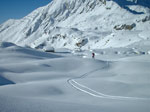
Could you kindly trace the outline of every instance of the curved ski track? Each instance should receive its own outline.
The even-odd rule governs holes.
[[[100,92],[94,90],[84,85],[79,83],[76,81],[74,80],[76,79],[80,79],[84,78],[92,73],[93,73],[100,70],[105,69],[109,67],[109,62],[107,62],[107,65],[101,68],[98,68],[84,74],[78,77],[71,78],[67,80],[68,84],[72,86],[74,88],[80,91],[90,95],[94,97],[102,98],[109,99],[116,99],[120,100],[124,99],[125,101],[125,99],[130,100],[150,100],[149,98],[145,98],[133,97],[117,96],[110,95],[104,94]]]

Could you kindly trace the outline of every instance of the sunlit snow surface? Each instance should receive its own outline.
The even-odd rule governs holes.
[[[37,9],[32,12],[23,18],[18,20],[9,20],[4,23],[0,25],[0,41],[7,41],[12,42],[18,45],[25,46],[29,46],[33,48],[37,48],[44,49],[45,47],[64,48],[74,49],[80,47],[83,49],[99,49],[113,47],[124,47],[132,44],[136,42],[139,42],[144,39],[150,38],[150,8],[150,4],[149,0],[138,0],[138,4],[136,0],[107,0],[105,4],[104,0],[53,0],[52,2],[45,6]],[[129,25],[126,29],[124,28],[120,30],[116,30],[115,27],[120,27],[125,25]],[[133,26],[130,30],[130,25]],[[81,42],[81,45],[76,45]]]
[[[150,112],[150,31],[150,4],[149,0],[107,0],[106,4],[104,0],[54,0],[46,6],[37,9],[23,18],[18,20],[9,20],[0,25],[0,112]],[[90,58],[93,51],[96,54],[94,59]],[[55,53],[46,53],[42,50],[49,51],[55,51]],[[119,30],[118,29],[126,26],[126,28]],[[24,47],[15,46],[16,44]],[[13,42],[14,44],[7,42]]]
[[[150,105],[150,68],[150,54],[137,54],[132,51],[128,48],[113,49],[101,50],[95,50],[96,55],[95,60],[91,58],[91,51],[76,51],[72,52],[68,50],[64,49],[60,50],[60,48],[57,53],[46,53],[28,48],[22,48],[10,43],[6,43],[2,42],[0,46],[0,80],[4,83],[0,83],[0,112],[149,112],[150,110],[149,103]]]

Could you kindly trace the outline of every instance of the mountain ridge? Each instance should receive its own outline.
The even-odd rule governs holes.
[[[121,2],[124,6],[120,5],[120,0],[92,0],[94,1],[86,0],[68,0],[70,1],[62,0],[53,0],[52,2],[45,6],[37,9],[23,18],[19,20],[10,20],[0,25],[0,41],[9,41],[17,44],[23,46],[30,46],[30,47],[43,49],[46,46],[51,46],[57,48],[63,48],[61,47],[72,49],[78,48],[87,49],[92,49],[112,47],[122,47],[129,45],[133,43],[141,40],[139,36],[142,32],[146,30],[150,30],[149,26],[150,22],[149,23],[150,17],[150,9],[146,6],[142,5],[140,0],[137,1],[133,0],[129,1],[125,0]],[[118,39],[119,36],[123,35],[127,32],[133,38],[134,35],[134,39],[129,41],[130,42],[126,42],[121,38]],[[143,3],[149,3],[147,0]],[[134,3],[132,4],[124,4],[126,3]],[[122,43],[122,46],[119,45],[120,42]],[[119,42],[119,40],[123,40]]]

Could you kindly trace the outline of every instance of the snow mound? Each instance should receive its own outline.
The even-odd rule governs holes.
[[[150,97],[150,89],[149,72],[150,60],[149,55],[131,55],[127,58],[124,54],[124,58],[108,61],[107,56],[108,51],[105,51],[103,60],[103,62],[97,50],[97,54],[94,59],[90,59],[89,57],[84,59],[75,55],[68,53],[47,53],[27,48],[17,47],[9,47],[5,48],[0,48],[0,112],[9,112],[12,110],[16,112],[26,112],[28,107],[29,112],[48,112],[52,110],[54,112],[76,112],[76,110],[85,111],[99,112],[99,110],[103,110],[105,112],[116,112],[116,110],[126,112],[130,112],[134,111],[139,112],[147,112],[150,108],[149,109]],[[88,54],[89,51],[81,51],[77,53]],[[113,55],[122,57],[122,52],[119,53]],[[119,51],[119,49],[114,49],[114,51]],[[96,103],[92,104],[91,105],[91,101]],[[129,49],[125,49],[126,52]],[[108,57],[111,59],[112,59],[112,57]],[[123,48],[120,50],[123,51]],[[109,54],[113,53],[113,51]]]

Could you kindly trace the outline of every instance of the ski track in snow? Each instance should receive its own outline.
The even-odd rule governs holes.
[[[76,81],[74,80],[77,79],[81,79],[86,77],[92,73],[93,73],[100,70],[105,69],[107,69],[109,67],[109,62],[107,62],[108,64],[105,66],[104,67],[95,69],[82,75],[78,77],[71,78],[67,80],[68,84],[70,85],[74,88],[80,91],[90,95],[94,97],[103,98],[107,99],[111,99],[126,100],[149,100],[149,98],[145,98],[133,97],[117,96],[116,96],[104,94],[95,90],[92,89],[84,85],[79,83]]]

